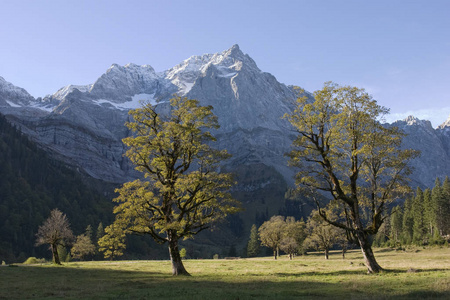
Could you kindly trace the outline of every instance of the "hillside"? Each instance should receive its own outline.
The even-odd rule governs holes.
[[[45,246],[34,247],[35,237],[38,227],[49,215],[51,209],[58,208],[67,215],[71,223],[71,227],[75,234],[81,234],[89,224],[95,229],[100,221],[107,225],[112,219],[112,204],[110,200],[91,187],[86,186],[77,172],[68,168],[61,163],[49,157],[44,151],[40,149],[17,129],[9,124],[0,113],[0,253],[0,259],[8,262],[23,261],[30,256],[46,257],[49,253]]]

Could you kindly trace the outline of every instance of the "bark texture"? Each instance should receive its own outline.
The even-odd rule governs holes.
[[[186,270],[183,264],[179,251],[178,243],[178,239],[175,233],[169,231],[169,241],[168,241],[170,257],[172,264],[172,275],[174,276],[181,275],[190,276],[190,275]]]

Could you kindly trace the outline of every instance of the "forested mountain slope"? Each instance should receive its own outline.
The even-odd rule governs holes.
[[[36,233],[38,228],[47,217],[52,209],[58,208],[68,216],[75,234],[83,233],[88,224],[95,228],[100,222],[109,223],[112,219],[112,204],[110,200],[91,187],[86,186],[77,172],[52,159],[18,130],[7,122],[4,116],[0,114],[0,260],[10,261],[23,261],[29,256],[47,256],[49,251],[44,246],[34,247]]]

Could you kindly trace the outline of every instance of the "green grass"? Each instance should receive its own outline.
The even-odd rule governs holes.
[[[78,299],[82,298],[101,299],[289,299],[319,299],[323,298],[336,299],[420,299],[428,298],[439,299],[450,299],[450,248],[419,249],[402,252],[385,249],[378,249],[375,254],[380,264],[387,270],[381,274],[373,275],[366,274],[366,268],[361,265],[362,257],[359,251],[351,251],[343,261],[339,252],[333,252],[327,262],[320,253],[315,253],[289,261],[285,256],[275,262],[272,258],[263,258],[232,260],[186,260],[185,265],[192,277],[172,277],[170,261],[71,262],[58,267],[50,264],[26,265],[17,265],[17,267],[0,267],[0,299],[35,299],[58,298]],[[406,272],[413,267],[417,272]]]

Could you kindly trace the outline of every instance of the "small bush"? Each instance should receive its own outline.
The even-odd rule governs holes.
[[[180,253],[180,257],[183,259],[185,259],[187,254],[187,250],[184,248],[182,248],[179,253]]]
[[[22,264],[35,264],[44,263],[46,262],[45,259],[42,258],[30,257]]]
[[[213,259],[219,259],[219,254],[214,254]]]

